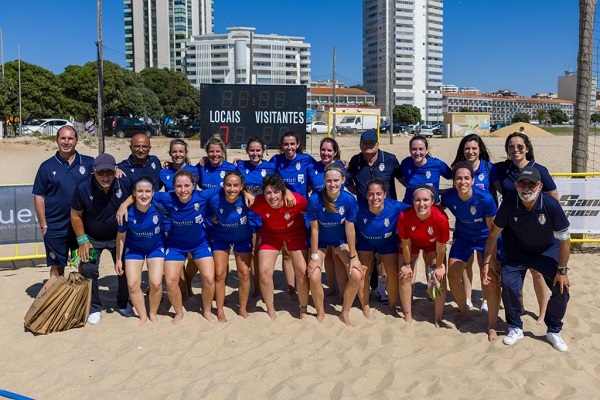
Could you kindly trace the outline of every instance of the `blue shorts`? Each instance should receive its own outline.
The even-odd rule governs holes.
[[[212,242],[212,251],[229,251],[232,246],[235,253],[248,253],[252,252],[252,239],[251,235],[248,239],[236,242],[231,242],[223,239],[214,235]]]
[[[193,259],[199,259],[203,258],[212,257],[212,251],[210,246],[206,243],[203,243],[192,249],[181,249],[173,247],[170,247],[165,250],[165,261],[185,261],[189,252]]]
[[[376,252],[383,255],[388,254],[398,254],[398,242],[395,240],[391,240],[386,242],[382,245],[377,246],[367,241],[362,240],[360,241],[357,240],[356,245],[356,250],[359,251]]]
[[[47,266],[57,265],[64,268],[68,263],[68,256],[69,250],[76,250],[78,247],[75,235],[70,228],[67,232],[56,232],[48,231],[44,237],[44,244],[46,252],[46,260]]]
[[[465,241],[460,239],[454,238],[452,246],[449,253],[449,258],[458,260],[463,262],[467,262],[473,256],[473,252],[476,251],[483,252],[485,247],[485,241],[473,242],[469,243]]]
[[[153,249],[148,251],[148,250],[144,251],[140,249],[136,248],[131,248],[125,247],[124,252],[123,258],[125,261],[130,260],[142,260],[154,258],[165,258],[165,250],[162,244]]]
[[[347,242],[346,238],[342,238],[342,239],[336,241],[328,242],[320,240],[319,239],[318,246],[320,248],[326,248],[329,246],[337,247],[343,244],[347,244]]]

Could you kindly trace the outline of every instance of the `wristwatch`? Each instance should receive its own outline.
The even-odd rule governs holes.
[[[569,269],[568,267],[560,267],[560,265],[557,269],[557,272],[561,275],[567,275],[567,273]]]
[[[319,254],[317,253],[312,253],[314,254],[311,254],[310,258],[312,259],[310,260],[314,260],[317,261],[319,258]]]

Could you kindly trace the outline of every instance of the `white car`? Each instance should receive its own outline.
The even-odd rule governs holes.
[[[320,121],[316,121],[305,125],[307,126],[306,127],[306,131],[307,133],[318,134],[328,134],[327,123]]]
[[[63,126],[67,125],[70,126],[74,126],[71,122],[65,119],[42,119],[40,120],[34,120],[29,124],[23,126],[23,134],[30,134],[39,133],[43,135],[51,136],[56,135],[57,131]]]

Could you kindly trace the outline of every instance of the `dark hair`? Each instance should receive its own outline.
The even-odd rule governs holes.
[[[522,139],[523,140],[528,151],[526,154],[526,158],[528,161],[534,159],[534,151],[533,146],[528,136],[525,134],[521,132],[515,132],[507,136],[505,143],[505,150],[508,156],[508,151],[509,141],[513,138],[517,137]]]
[[[63,126],[57,130],[56,136],[56,140],[58,140],[60,133],[63,129],[71,129],[74,131],[75,135],[75,139],[78,140],[78,133],[76,129],[73,126],[69,125],[65,125]]]
[[[472,178],[474,177],[474,171],[472,167],[468,162],[460,161],[458,162],[452,166],[453,180],[456,176],[456,174],[459,169],[468,169],[470,172],[471,179]]]
[[[464,153],[464,148],[467,142],[475,141],[478,143],[479,151],[479,159],[484,161],[490,162],[490,157],[489,152],[483,141],[481,137],[476,134],[470,134],[463,137],[460,142],[458,146],[456,156],[452,164],[452,166],[460,162],[466,161]]]
[[[222,140],[221,135],[217,133],[212,136],[207,142],[205,146],[205,150],[207,154],[211,145],[216,145],[220,146],[222,150],[224,155],[223,159],[226,160],[227,158],[226,143]]]
[[[326,137],[321,140],[319,147],[319,149],[321,149],[324,143],[328,143],[332,144],[333,149],[335,153],[334,156],[334,160],[340,160],[341,158],[341,154],[340,150],[339,145],[335,139],[327,137]]]
[[[264,140],[260,137],[256,136],[253,136],[249,138],[247,144],[247,149],[249,148],[251,143],[256,142],[260,144],[262,149],[264,150],[265,146],[265,144]]]
[[[427,149],[429,149],[429,145],[428,141],[426,137],[421,135],[416,135],[412,137],[409,142],[409,150],[414,141],[420,141],[424,142],[426,150]],[[426,156],[426,157],[430,157],[431,156],[428,152]]]
[[[302,144],[298,135],[298,134],[292,131],[288,131],[283,134],[280,138],[279,144],[280,150],[281,151],[283,151],[282,148],[284,138],[289,137],[293,137],[295,138],[298,145],[298,147],[296,151],[298,153],[303,153]]]
[[[321,192],[326,210],[332,213],[336,213],[337,209],[335,206],[334,200],[330,198],[328,194],[326,189]],[[345,177],[345,173],[344,169],[340,165],[335,163],[330,163],[332,164],[327,165],[324,170],[324,175],[328,172],[333,171],[337,172],[341,174],[343,179]]]
[[[383,192],[387,192],[386,187],[386,181],[383,179],[379,177],[373,177],[375,178],[371,178],[366,184],[366,191],[367,193],[371,185],[379,185],[385,191]]]
[[[141,176],[136,179],[135,180],[132,186],[133,190],[134,190],[138,183],[142,182],[146,182],[151,184],[153,187],[154,189],[154,183],[155,183],[154,179],[148,176],[144,175],[145,176]]]
[[[185,158],[184,162],[189,164],[191,162],[190,161],[187,155],[188,153],[188,145],[183,139],[177,138],[170,140],[169,149],[169,156],[170,154],[173,146],[176,145],[180,145],[184,146],[186,155]]]
[[[414,189],[412,197],[413,203],[417,192],[420,190],[428,190],[428,191],[431,195],[433,200],[435,199],[435,195],[434,188],[430,185],[426,184],[423,184],[419,185]]]
[[[244,178],[242,174],[237,170],[231,170],[226,173],[224,177],[223,182],[224,183],[227,178],[232,175],[236,176],[240,179],[242,187],[242,190],[245,191],[247,190]]]
[[[266,176],[265,176],[263,180],[262,186],[262,190],[264,194],[266,188],[269,186],[273,187],[274,189],[282,192],[282,194],[285,194],[286,190],[285,184],[283,180],[279,175],[275,174],[270,174]]]
[[[179,177],[184,176],[188,177],[189,178],[191,182],[195,184],[195,178],[192,172],[186,169],[182,168],[175,173],[173,180],[173,184],[175,184],[176,181]]]

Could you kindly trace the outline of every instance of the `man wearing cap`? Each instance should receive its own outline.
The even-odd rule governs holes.
[[[79,255],[82,261],[80,269],[83,275],[92,280],[92,299],[88,323],[93,324],[99,323],[101,319],[102,304],[100,298],[98,281],[99,275],[99,258],[101,251],[107,249],[111,254],[114,262],[116,262],[116,239],[118,228],[116,217],[116,212],[121,204],[131,193],[131,187],[127,179],[115,179],[116,162],[112,155],[104,153],[94,159],[92,177],[83,181],[74,190],[71,208],[71,220],[78,244]],[[134,315],[132,307],[128,302],[128,293],[126,275],[117,275],[118,282],[117,305],[120,313],[127,317]],[[98,257],[89,254],[92,247],[97,252]]]
[[[38,222],[43,236],[46,253],[46,261],[50,269],[50,276],[63,276],[69,250],[77,248],[75,237],[70,221],[70,207],[71,199],[74,189],[81,181],[90,176],[94,159],[92,157],[79,154],[76,150],[78,135],[73,126],[63,126],[57,132],[56,139],[58,150],[55,155],[42,163],[37,172],[33,186],[34,204]]]
[[[397,157],[392,154],[379,149],[379,145],[377,132],[371,129],[363,132],[360,139],[360,145],[361,153],[354,155],[348,164],[346,186],[347,190],[356,195],[359,202],[366,200],[366,185],[369,180],[375,177],[379,177],[385,180],[388,198],[397,199],[397,197],[394,179],[400,180],[403,176]],[[377,269],[379,278],[375,280],[375,273],[371,278],[371,287],[376,289],[377,298],[384,303],[388,302],[385,289],[386,283],[386,278],[383,266],[379,265]]]
[[[160,161],[156,156],[150,155],[151,146],[150,139],[144,134],[136,134],[131,139],[130,147],[131,151],[131,155],[126,159],[122,161],[118,164],[118,168],[122,171],[129,181],[130,185],[140,176],[147,176],[152,178],[155,192],[160,190],[160,175],[161,165]],[[118,176],[121,177],[120,173]]]
[[[552,293],[548,303],[544,321],[547,327],[546,338],[556,350],[567,351],[567,346],[560,335],[569,297],[568,261],[570,248],[569,231],[569,222],[558,201],[548,194],[543,192],[543,186],[538,169],[529,166],[522,168],[516,179],[515,184],[518,196],[507,196],[503,201],[494,220],[494,225],[487,240],[484,256],[484,282],[488,277],[488,273],[501,274],[502,296],[505,309],[506,319],[509,330],[502,343],[512,345],[524,337],[521,316],[521,291],[526,271],[531,268],[541,273]],[[501,232],[503,240],[503,258],[500,272],[494,269],[490,270],[490,261],[496,241]]]

